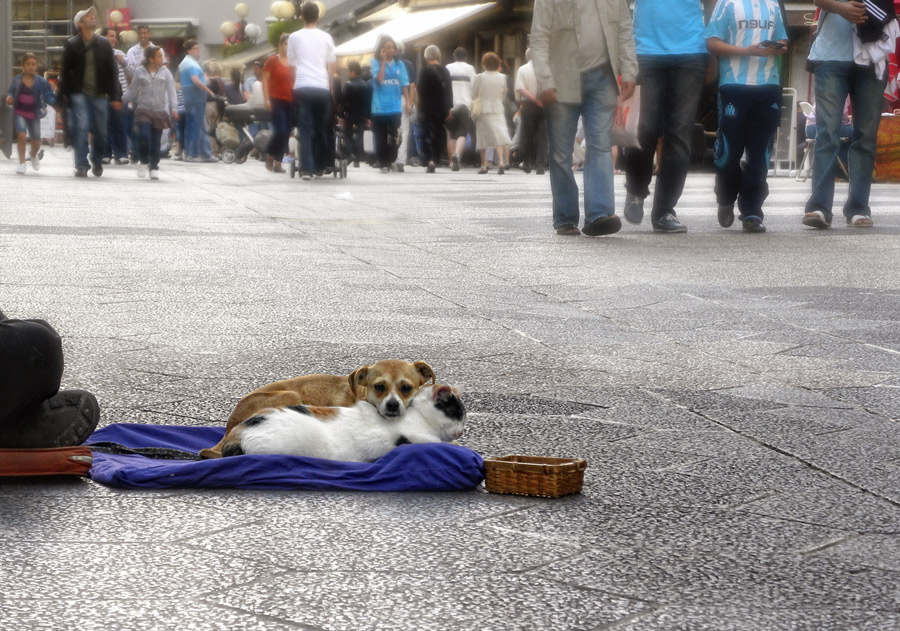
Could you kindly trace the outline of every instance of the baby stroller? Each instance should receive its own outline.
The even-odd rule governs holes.
[[[257,140],[248,132],[248,125],[257,120],[256,113],[247,103],[238,105],[229,105],[224,108],[224,117],[217,130],[216,137],[223,147],[222,156],[222,162],[243,164],[254,148],[258,149]],[[257,138],[263,133],[259,132]],[[233,130],[228,130],[229,125]]]
[[[326,175],[330,172],[334,178],[339,178],[343,179],[347,177],[347,169],[349,161],[345,156],[346,147],[344,141],[344,134],[340,125],[334,125],[328,135],[327,140],[331,155],[334,166],[330,168],[326,167],[325,172]],[[294,155],[290,167],[290,174],[293,179],[300,170],[299,155]],[[295,139],[299,145],[299,137]]]

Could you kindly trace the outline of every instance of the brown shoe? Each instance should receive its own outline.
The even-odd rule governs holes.
[[[276,173],[284,173],[284,170],[282,166],[281,162],[275,162],[274,165],[273,171]]]
[[[270,171],[274,171],[274,161],[272,156],[267,154],[266,159],[266,169]]]

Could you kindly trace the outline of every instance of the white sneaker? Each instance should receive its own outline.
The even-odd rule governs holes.
[[[137,173],[137,174],[139,178],[143,178],[147,176],[148,172],[148,166],[145,164],[138,164]]]
[[[158,180],[159,178],[159,171],[155,169],[149,171],[149,178],[152,180]]]
[[[23,176],[26,172],[26,164],[24,163],[20,163],[17,168],[16,171],[17,174],[23,174]]]
[[[40,159],[39,155],[35,154],[31,154],[31,161],[32,169],[35,171],[39,171],[40,167]]]

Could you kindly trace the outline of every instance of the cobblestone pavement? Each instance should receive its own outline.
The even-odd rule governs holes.
[[[829,231],[809,231],[798,222],[809,184],[772,177],[765,236],[718,228],[710,174],[692,174],[678,215],[691,230],[685,235],[654,235],[646,224],[606,238],[557,237],[550,227],[548,178],[520,173],[480,176],[475,171],[391,174],[351,168],[349,179],[304,181],[267,172],[260,163],[197,165],[164,161],[160,182],[138,180],[132,167],[109,167],[101,180],[71,178],[71,154],[52,148],[38,174],[15,176],[13,163],[0,161],[0,308],[12,317],[44,317],[62,333],[67,360],[64,387],[90,388],[103,405],[102,422],[221,425],[240,396],[269,381],[315,372],[342,374],[383,357],[428,361],[443,382],[461,386],[471,415],[462,443],[487,456],[519,453],[587,458],[584,493],[554,501],[484,493],[410,494],[180,490],[155,492],[114,490],[89,481],[0,482],[0,629],[368,629],[450,630],[900,629],[900,429],[900,289],[900,187],[880,184],[873,188],[874,230],[847,229],[840,217]],[[616,176],[619,204],[625,183]]]

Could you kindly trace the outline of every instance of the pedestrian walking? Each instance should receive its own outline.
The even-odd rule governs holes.
[[[409,82],[408,93],[403,99],[401,113],[398,154],[396,165],[398,171],[402,172],[410,157],[409,153],[410,141],[413,137],[412,133],[413,107],[417,100],[417,91],[415,71],[413,63],[404,57],[405,47],[402,41],[396,41],[397,50],[395,56],[396,60],[404,65]]]
[[[849,176],[849,193],[842,209],[847,225],[856,228],[868,228],[874,225],[869,202],[883,102],[888,54],[892,52],[899,32],[895,17],[874,27],[867,24],[868,14],[865,3],[856,1],[816,0],[821,9],[816,37],[809,55],[815,79],[815,106],[816,138],[812,174],[812,192],[806,204],[802,224],[813,228],[824,229],[831,227],[835,179],[841,142],[842,113],[845,101],[849,95],[852,112],[852,132],[846,165]],[[872,28],[864,42],[859,31],[867,32],[863,25]]]
[[[468,54],[464,48],[459,47],[454,50],[454,61],[446,66],[451,78],[453,105],[450,116],[446,124],[448,143],[448,155],[451,160],[451,171],[458,171],[466,144],[466,138],[472,129],[472,120],[470,110],[472,95],[472,87],[476,74],[474,67],[467,62]]]
[[[675,208],[683,191],[691,155],[691,139],[707,68],[708,56],[704,34],[703,9],[699,0],[635,0],[634,29],[640,80],[640,115],[637,134],[639,146],[625,149],[626,184],[625,217],[630,223],[640,224],[644,215],[644,200],[648,195],[653,172],[653,160],[659,138],[663,139],[661,152],[657,158],[657,176],[651,213],[653,231],[668,233],[682,233],[688,230],[677,218]]]
[[[473,115],[476,129],[476,148],[481,154],[481,168],[478,174],[487,174],[490,168],[486,159],[486,148],[496,148],[498,164],[498,174],[503,174],[508,165],[510,137],[507,122],[505,103],[507,91],[507,77],[499,72],[501,63],[499,58],[494,52],[486,52],[481,61],[484,72],[476,75],[472,90]]]
[[[300,171],[302,179],[309,180],[313,175],[322,176],[328,161],[329,150],[327,145],[328,131],[327,127],[332,118],[332,78],[334,74],[336,60],[335,45],[331,36],[318,28],[319,9],[316,3],[308,1],[301,4],[301,15],[305,27],[290,34],[288,42],[288,61],[294,72],[293,98],[296,124],[300,135],[299,142]]]
[[[261,80],[263,88],[266,106],[270,113],[273,131],[266,149],[266,168],[277,173],[283,172],[282,161],[288,150],[288,145],[292,127],[292,113],[293,109],[292,94],[294,81],[287,55],[287,44],[290,34],[281,34],[277,54],[270,56],[265,62]]]
[[[128,49],[126,56],[127,68],[132,75],[139,67],[143,66],[146,59],[145,50],[151,46],[157,47],[151,40],[151,30],[149,26],[145,24],[140,24],[134,29],[138,36],[138,42]],[[163,50],[164,63],[168,64],[168,60]]]
[[[23,71],[13,79],[9,87],[6,103],[13,108],[14,126],[19,162],[15,173],[24,175],[26,171],[26,150],[29,139],[31,146],[30,159],[33,170],[38,171],[40,167],[40,158],[39,154],[41,147],[40,120],[47,115],[47,107],[55,105],[55,97],[48,81],[36,73],[39,58],[34,54],[29,52],[23,55],[20,63]]]
[[[547,154],[548,148],[545,115],[543,105],[538,97],[537,79],[534,70],[531,49],[527,48],[525,54],[527,63],[521,66],[516,75],[515,90],[520,102],[519,125],[519,138],[518,149],[523,171],[529,174],[533,168],[538,175],[543,175],[547,164]]]
[[[441,51],[436,45],[429,45],[424,52],[425,64],[420,71],[417,84],[419,125],[422,131],[422,161],[426,166],[426,173],[435,173],[436,167],[440,163],[445,139],[444,125],[450,115],[450,111],[453,107],[452,82],[449,71],[441,63]]]
[[[381,35],[371,63],[372,72],[374,76],[371,117],[376,155],[376,164],[384,174],[394,169],[401,170],[397,164],[398,149],[400,144],[401,124],[401,114],[404,109],[404,97],[409,104],[409,81],[405,65],[395,58],[396,44],[390,36]]]
[[[718,0],[705,32],[708,51],[718,57],[719,78],[718,99],[718,133],[715,150],[716,180],[715,189],[718,206],[718,222],[723,227],[730,227],[734,220],[734,205],[738,204],[743,231],[754,233],[765,232],[762,205],[768,195],[767,176],[770,148],[779,125],[781,114],[781,88],[777,58],[787,50],[787,36],[777,0],[759,0],[750,4],[740,0]],[[741,165],[746,150],[746,165]]]
[[[75,172],[76,177],[86,177],[89,168],[95,177],[102,177],[103,170],[102,159],[105,151],[109,109],[120,110],[122,93],[114,54],[108,40],[95,34],[96,22],[95,9],[91,8],[77,12],[73,21],[79,33],[64,43],[62,65],[58,94],[69,115],[68,126],[74,148]],[[87,157],[90,146],[90,163]]]
[[[362,79],[362,69],[358,61],[350,61],[347,66],[348,72],[348,80],[344,86],[341,95],[341,103],[339,109],[341,122],[344,134],[345,143],[349,148],[348,154],[353,162],[355,167],[359,167],[359,160],[365,159],[364,142],[364,135],[371,111],[371,91],[367,82]]]
[[[624,100],[633,94],[637,68],[629,7],[625,0],[589,0],[560,3],[550,0],[536,0],[532,28],[532,58],[547,122],[550,151],[550,179],[553,202],[553,226],[558,235],[578,236],[579,194],[572,167],[573,150],[579,117],[583,115],[586,149],[584,172],[584,224],[581,232],[591,237],[618,232],[622,224],[615,212],[613,169],[611,154],[611,133],[619,94]]]
[[[212,157],[206,118],[206,105],[208,96],[215,96],[208,86],[205,74],[199,62],[200,52],[200,46],[197,40],[190,39],[185,42],[186,55],[179,66],[179,74],[185,110],[184,153],[184,161],[189,162],[217,162],[216,158]]]
[[[163,131],[172,127],[172,120],[178,120],[178,109],[174,78],[168,68],[164,65],[162,50],[154,46],[145,48],[146,62],[136,70],[131,83],[123,98],[125,102],[135,102],[135,123],[138,128],[137,152],[139,161],[137,173],[142,178],[149,174],[151,180],[159,180],[160,144]]]
[[[117,111],[110,106],[108,114],[107,147],[103,160],[103,164],[109,164],[113,162],[120,165],[128,164],[129,145],[129,123],[131,119],[130,110],[126,104]],[[132,75],[128,68],[125,53],[117,48],[118,34],[114,28],[108,26],[102,28],[100,34],[110,42],[115,59],[118,73],[117,77],[123,92],[127,89]]]

